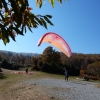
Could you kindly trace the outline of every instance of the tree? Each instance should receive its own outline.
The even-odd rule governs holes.
[[[0,56],[0,62],[2,59],[1,54]]]
[[[54,50],[53,49],[50,45],[49,47],[48,47],[43,51],[42,58],[43,63],[46,63],[51,64],[49,63],[54,62],[58,64],[60,63],[61,59],[60,53]]]
[[[11,67],[11,63],[10,65],[5,59],[3,59],[0,65],[0,67],[7,69],[11,69],[12,65]]]
[[[52,25],[54,24],[50,21],[50,17],[51,18],[53,17],[50,15],[36,15],[31,12],[32,8],[29,5],[28,0],[0,0],[0,9],[1,7],[0,12],[0,39],[2,39],[5,45],[10,42],[10,38],[9,40],[10,36],[14,41],[16,41],[15,38],[15,36],[21,34],[19,35],[24,35],[24,31],[26,34],[26,28],[28,28],[32,33],[32,30],[30,29],[34,28],[38,28],[39,25],[45,27],[47,30],[47,24],[48,22],[51,26]],[[43,2],[43,0],[36,0],[36,5],[40,7],[41,9]],[[49,0],[49,1],[52,5],[53,8],[54,6],[54,0]],[[62,3],[62,0],[57,0],[61,3]]]
[[[44,50],[42,55],[40,56],[42,56],[42,60],[43,64],[42,69],[41,67],[42,71],[43,71],[51,73],[60,73],[62,70],[62,68],[60,68],[61,60],[60,52],[53,50],[53,47],[50,46],[48,47]]]
[[[100,62],[95,62],[93,63],[88,65],[86,71],[87,74],[90,75],[95,76],[99,76],[100,78]]]
[[[32,57],[31,59],[33,63],[33,65],[32,70],[38,70],[37,64],[38,62],[38,57]]]

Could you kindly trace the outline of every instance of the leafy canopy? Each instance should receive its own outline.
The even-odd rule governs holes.
[[[60,53],[54,50],[53,49],[51,46],[49,46],[43,51],[42,58],[43,63],[48,63],[49,65],[52,61],[53,62],[57,64],[60,64],[61,62],[61,58]]]
[[[16,41],[15,38],[16,35],[24,35],[24,31],[26,34],[26,28],[28,28],[32,33],[32,28],[38,28],[38,26],[42,26],[47,29],[47,23],[53,26],[53,23],[49,20],[53,17],[50,15],[36,15],[30,11],[33,9],[29,6],[28,0],[0,0],[0,39],[2,39],[5,45],[10,42],[10,37],[15,41]],[[36,0],[36,6],[40,6],[38,7],[41,8],[43,3],[43,0]],[[54,6],[54,4],[55,0],[49,0],[49,1],[52,5],[53,8]],[[57,0],[61,3],[62,3],[62,0]]]
[[[40,0],[36,0],[36,6],[39,6],[41,9],[43,2],[44,1],[45,3],[45,0]],[[52,7],[54,7],[55,1],[56,0],[47,0],[51,3]],[[61,5],[62,4],[62,0],[58,0],[58,3],[59,1]],[[69,1],[70,0],[68,0],[68,1]]]

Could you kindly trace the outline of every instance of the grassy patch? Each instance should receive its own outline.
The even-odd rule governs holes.
[[[14,78],[20,76],[17,74],[6,74],[5,76],[9,79]]]
[[[6,79],[7,78],[4,74],[0,73],[0,81],[2,79]]]

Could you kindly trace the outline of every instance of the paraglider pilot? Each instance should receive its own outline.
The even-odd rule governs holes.
[[[68,80],[69,75],[67,74],[69,74],[67,70],[65,70],[65,82],[67,78],[67,82]]]

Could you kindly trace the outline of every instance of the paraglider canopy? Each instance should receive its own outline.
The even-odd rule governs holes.
[[[68,44],[62,37],[57,34],[52,32],[47,32],[49,33],[46,33],[42,36],[38,42],[38,46],[40,46],[42,42],[46,42],[51,44],[57,48],[64,53],[67,57],[71,57],[72,53],[70,48]]]

